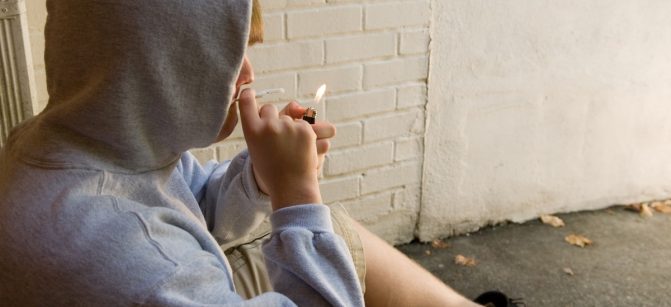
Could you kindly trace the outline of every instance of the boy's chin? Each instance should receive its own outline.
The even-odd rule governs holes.
[[[219,132],[215,142],[219,142],[223,140],[232,134],[235,129],[237,125],[238,121],[236,102],[233,102],[230,106],[223,125]]]

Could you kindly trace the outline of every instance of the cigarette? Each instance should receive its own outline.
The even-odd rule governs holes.
[[[267,95],[280,93],[284,93],[286,89],[282,88],[273,88],[271,89],[267,89],[261,90],[256,93],[255,98],[261,98]],[[240,93],[239,93],[237,98],[232,101],[235,102],[236,102],[240,100],[240,97],[239,97],[242,92],[242,90],[240,90]]]

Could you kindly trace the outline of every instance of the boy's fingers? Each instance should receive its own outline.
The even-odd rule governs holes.
[[[290,101],[280,112],[281,115],[287,115],[291,117],[292,118],[302,118],[303,114],[305,113],[306,109],[307,108],[303,107],[295,101]]]
[[[330,141],[327,139],[318,139],[316,142],[317,152],[319,155],[327,153],[330,147]]]
[[[242,126],[245,130],[254,125],[260,120],[259,113],[257,105],[255,98],[255,91],[252,89],[246,89],[241,92],[239,102],[240,117]]]
[[[260,108],[259,112],[259,116],[262,118],[278,118],[279,114],[277,109],[274,105],[270,104],[265,104]]]
[[[336,134],[336,130],[335,126],[328,122],[321,121],[317,121],[316,123],[312,125],[312,127],[316,134],[318,139],[325,139],[334,137]]]

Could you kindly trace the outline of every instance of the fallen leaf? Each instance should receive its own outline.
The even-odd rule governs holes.
[[[639,213],[641,212],[642,206],[645,203],[641,203],[639,204],[633,204],[625,206],[625,210],[631,211]]]
[[[575,275],[571,268],[565,267],[567,268],[563,268],[563,271],[568,275],[573,276]]]
[[[431,250],[425,250],[425,254],[428,256],[432,255],[432,254]]]
[[[664,203],[660,202],[656,202],[652,204],[651,205],[651,206],[654,210],[658,212],[667,214],[671,213],[671,205]]]
[[[565,241],[572,245],[578,246],[582,248],[593,243],[591,240],[584,236],[572,234],[565,237]]]
[[[546,224],[550,225],[556,228],[565,226],[564,221],[559,218],[555,216],[551,215],[541,215],[540,218],[543,223]]]
[[[645,218],[653,216],[653,212],[652,211],[648,205],[649,204],[642,204],[641,207],[640,215]]]
[[[463,266],[467,266],[471,267],[476,265],[477,263],[477,261],[473,258],[466,257],[462,255],[458,255],[456,256],[455,257],[455,264],[461,265]]]
[[[641,203],[639,204],[635,204],[629,205],[625,207],[626,210],[633,211],[638,213],[643,217],[651,217],[653,214],[648,203]]]
[[[449,247],[449,244],[440,239],[436,239],[431,242],[431,246],[434,248],[439,249],[444,249]]]
[[[663,204],[667,205],[671,205],[671,199],[668,199],[664,201]]]

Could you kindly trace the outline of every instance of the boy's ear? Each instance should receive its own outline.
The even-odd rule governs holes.
[[[261,7],[259,1],[260,0],[252,0],[252,8],[251,25],[249,39],[248,43],[251,45],[263,42],[264,31],[264,27]]]

